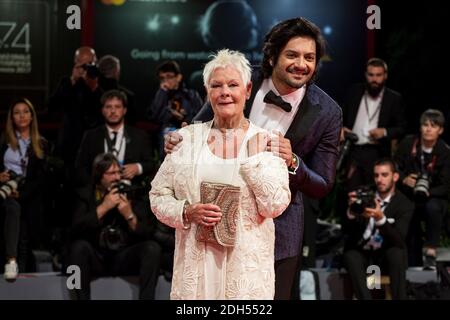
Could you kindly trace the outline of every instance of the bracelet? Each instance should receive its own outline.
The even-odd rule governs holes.
[[[134,219],[135,215],[132,213],[125,219],[128,221],[130,221]]]
[[[189,218],[187,215],[187,208],[189,205],[188,201],[185,201],[183,208],[182,217],[183,217],[183,221],[186,223],[190,223]]]
[[[292,154],[292,159],[290,167],[288,167],[288,172],[291,174],[295,175],[299,165],[299,160],[297,155],[293,153]]]

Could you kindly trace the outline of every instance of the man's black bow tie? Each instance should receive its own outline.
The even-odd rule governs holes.
[[[292,110],[292,107],[290,103],[284,101],[281,97],[277,95],[271,90],[265,95],[265,96],[263,100],[265,103],[269,103],[275,105],[276,105],[283,109],[284,111],[289,112]]]

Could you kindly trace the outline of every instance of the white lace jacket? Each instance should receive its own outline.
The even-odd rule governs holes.
[[[290,196],[288,172],[284,161],[269,152],[263,152],[249,158],[242,162],[240,168],[241,182],[240,214],[237,232],[237,239],[234,247],[227,249],[225,292],[225,299],[273,299],[274,291],[274,241],[275,235],[273,219],[282,213],[290,203]],[[203,288],[205,244],[195,239],[197,225],[193,223],[188,226],[183,225],[182,211],[185,201],[192,203],[200,203],[200,183],[196,177],[196,160],[211,128],[211,122],[187,126],[179,131],[183,138],[181,148],[176,152],[167,156],[151,184],[150,199],[152,211],[160,221],[176,229],[176,238],[171,299],[208,299]]]

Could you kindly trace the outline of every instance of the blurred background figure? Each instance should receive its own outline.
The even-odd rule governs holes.
[[[98,69],[100,74],[99,81],[100,86],[104,92],[114,89],[120,90],[126,94],[128,103],[127,109],[126,120],[127,124],[135,124],[138,113],[136,109],[135,102],[135,95],[132,91],[125,87],[120,83],[121,67],[120,60],[116,57],[112,55],[105,55],[99,59],[98,64]]]
[[[161,129],[159,138],[160,146],[160,158],[163,159],[164,155],[164,135],[181,127],[182,122],[190,123],[201,107],[203,103],[198,92],[185,86],[180,68],[176,61],[166,61],[157,66],[156,75],[159,79],[160,87],[157,91],[150,106],[147,110],[147,117],[160,125]]]

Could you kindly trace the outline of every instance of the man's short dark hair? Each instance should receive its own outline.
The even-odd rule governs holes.
[[[377,67],[381,67],[383,68],[385,73],[389,72],[388,71],[388,68],[387,63],[383,60],[379,58],[375,57],[368,59],[366,66],[366,70],[369,66]]]
[[[101,103],[103,107],[108,99],[109,100],[115,98],[119,99],[122,103],[125,108],[127,108],[127,103],[128,103],[126,94],[123,92],[119,90],[115,89],[107,91],[102,95],[101,99]]]
[[[92,165],[92,176],[93,180],[96,185],[99,185],[104,174],[113,164],[120,166],[119,163],[118,159],[111,153],[101,153],[103,154],[98,154],[95,158]]]
[[[316,66],[324,55],[326,44],[319,28],[313,23],[302,17],[285,20],[279,23],[272,28],[266,35],[264,39],[263,50],[262,71],[263,69],[264,78],[268,78],[272,75],[273,67],[270,62],[272,61],[275,65],[282,50],[289,41],[290,40],[295,37],[310,37],[316,42]]]
[[[160,73],[171,72],[177,75],[181,73],[181,70],[179,65],[176,61],[170,60],[172,61],[165,61],[159,64],[156,68],[156,76],[159,76]]]
[[[422,114],[420,118],[420,124],[422,125],[426,123],[426,121],[430,121],[433,125],[436,125],[442,128],[444,127],[445,123],[445,119],[444,115],[441,111],[434,109],[429,109],[422,113]]]
[[[398,171],[398,167],[396,163],[393,159],[386,157],[384,158],[382,158],[376,161],[374,165],[374,169],[377,166],[387,165],[390,166],[393,173],[397,173]]]

